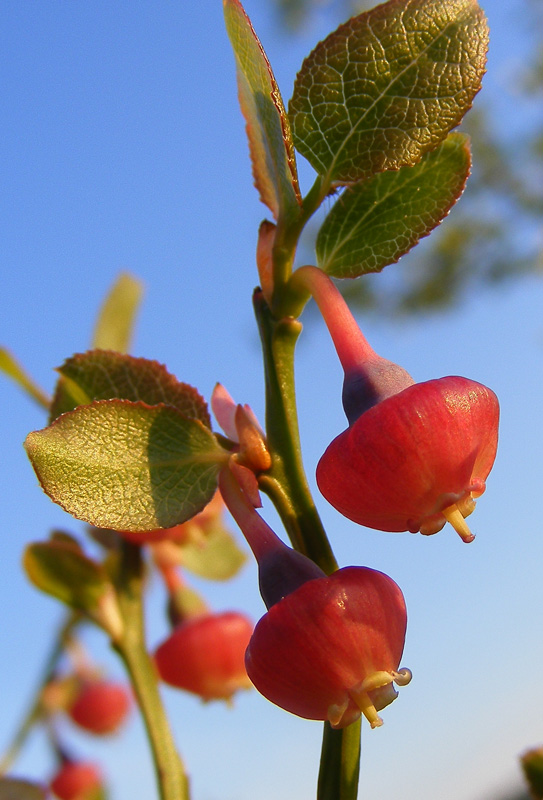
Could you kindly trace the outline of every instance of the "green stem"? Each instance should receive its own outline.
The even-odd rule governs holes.
[[[321,176],[317,176],[313,186],[304,199],[302,209],[294,217],[287,220],[280,218],[278,222],[273,249],[273,290],[272,309],[276,318],[281,318],[293,314],[292,293],[285,290],[291,276],[294,259],[300,236],[307,222],[323,202],[329,188]]]
[[[358,788],[360,759],[360,738],[361,728],[360,719],[343,730],[333,730],[329,724],[325,723],[323,738],[321,761],[318,783],[317,800],[356,800]]]
[[[29,707],[17,729],[14,738],[0,761],[0,775],[4,775],[10,768],[17,758],[35,724],[41,721],[43,717],[42,700],[42,694],[44,689],[54,676],[58,661],[64,652],[66,641],[74,627],[81,621],[79,613],[71,611],[62,624],[54,641],[53,647],[45,665],[42,676],[34,693]]]
[[[263,348],[266,386],[266,430],[268,446],[272,455],[272,467],[259,478],[260,488],[271,498],[279,513],[293,546],[313,560],[329,575],[338,568],[321,521],[312,499],[302,462],[294,384],[294,350],[302,325],[292,318],[274,320],[261,292],[256,290],[253,300]]]
[[[172,734],[159,691],[155,668],[146,648],[144,632],[142,595],[144,572],[144,564],[139,546],[123,541],[121,564],[117,584],[118,600],[124,624],[123,636],[113,645],[123,661],[130,677],[148,735],[155,767],[160,800],[189,800],[189,791],[188,782],[181,759],[176,749]]]
[[[327,574],[334,572],[338,566],[311,495],[302,462],[294,383],[294,350],[301,328],[300,322],[292,318],[275,319],[261,293],[258,289],[253,299],[263,350],[266,387],[266,427],[267,441],[272,457],[272,468],[258,478],[260,487],[272,500],[280,516],[294,548],[308,556]],[[360,747],[360,721],[345,729],[334,730],[325,722],[321,755],[317,800],[357,800]]]

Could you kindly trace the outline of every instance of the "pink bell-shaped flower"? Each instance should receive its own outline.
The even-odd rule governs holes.
[[[343,400],[350,426],[331,442],[317,466],[317,483],[324,497],[345,516],[368,527],[392,532],[409,531],[428,535],[438,532],[448,520],[466,543],[474,538],[465,521],[475,506],[474,500],[485,491],[485,482],[494,462],[497,446],[499,407],[495,394],[483,385],[463,377],[451,376],[416,384],[402,368],[378,356],[364,338],[339,292],[327,276],[315,267],[303,267],[295,273],[296,284],[312,293],[327,324],[345,372]]]
[[[97,735],[106,735],[116,733],[126,720],[132,707],[132,696],[124,685],[105,680],[95,680],[84,682],[68,711],[70,717],[80,728]]]
[[[329,576],[310,580],[272,606],[257,624],[246,653],[247,673],[255,686],[267,699],[294,714],[308,719],[328,720],[335,729],[345,727],[364,714],[373,728],[383,724],[377,712],[394,700],[397,694],[392,685],[393,681],[401,685],[407,684],[412,676],[408,670],[399,670],[406,629],[406,608],[401,590],[392,579],[380,572],[364,567],[345,567]]]
[[[50,782],[50,790],[58,800],[92,800],[103,796],[103,778],[97,765],[89,762],[65,761]]]
[[[485,491],[485,481],[495,460],[499,412],[497,397],[487,387],[462,377],[447,377],[411,386],[368,409],[328,446],[317,467],[317,480],[320,491],[341,513],[360,524],[386,531],[408,531],[432,534],[440,530],[448,519],[466,542],[474,539],[463,519],[474,509],[474,499]]]
[[[237,690],[250,688],[244,662],[244,653],[252,633],[253,625],[245,616],[237,612],[231,611],[218,614],[212,613],[201,615],[180,624],[156,650],[155,661],[161,679],[168,684],[199,696],[205,701],[216,700],[230,700]]]
[[[383,723],[377,713],[398,696],[392,682],[405,686],[411,678],[409,670],[399,669],[406,631],[406,610],[402,592],[392,579],[380,572],[364,567],[345,567],[328,576],[308,558],[285,545],[254,510],[230,469],[224,468],[219,477],[219,486],[228,507],[244,534],[258,562],[261,593],[269,610],[256,625],[245,655],[247,673],[255,686],[266,698],[286,710],[304,718],[329,721],[334,728],[342,728],[352,723],[363,714],[374,728]]]

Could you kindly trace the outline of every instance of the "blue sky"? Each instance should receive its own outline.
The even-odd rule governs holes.
[[[2,307],[0,343],[12,349],[44,389],[54,387],[54,368],[70,354],[89,347],[96,310],[119,271],[126,268],[143,280],[146,291],[133,354],[157,359],[208,397],[217,380],[263,416],[263,380],[250,297],[257,280],[254,265],[256,230],[265,213],[252,186],[242,120],[237,105],[233,62],[218,0],[196,3],[8,0],[0,6],[3,128],[0,230]],[[490,385],[501,399],[502,419],[498,459],[472,520],[477,541],[465,547],[451,530],[429,538],[367,531],[344,519],[316,495],[340,564],[369,565],[389,573],[402,587],[408,604],[409,626],[403,663],[413,669],[414,679],[384,715],[384,728],[363,732],[362,797],[456,800],[489,800],[517,776],[516,756],[525,748],[543,742],[543,690],[538,681],[543,655],[541,630],[543,537],[538,514],[543,456],[540,425],[543,358],[542,283],[537,276],[476,292],[443,316],[422,316],[395,324],[373,318],[359,322],[378,353],[405,366],[417,381],[457,373]],[[286,715],[253,692],[240,696],[232,710],[165,690],[176,736],[191,773],[195,800],[304,800],[313,797],[322,726]],[[42,494],[20,444],[28,432],[45,424],[42,411],[2,378],[4,456],[0,470],[3,524],[0,647],[3,654],[0,747],[8,740],[32,689],[62,609],[27,584],[19,566],[25,542],[45,537],[54,526],[77,532],[81,528]],[[346,426],[340,403],[341,373],[324,327],[314,318],[301,338],[298,355],[299,408],[307,470],[313,484],[314,466],[330,440]],[[486,0],[493,40],[483,94],[517,126],[526,111],[513,88],[527,26],[520,1]],[[111,778],[113,799],[156,796],[140,723],[135,720],[118,741],[99,744],[79,733],[72,738],[79,753],[102,759]],[[294,39],[281,34],[267,0],[253,0],[246,5],[269,56],[286,101],[303,56],[341,19],[322,12],[308,31]],[[252,564],[232,584],[198,584],[216,609],[242,608],[256,619],[263,613]],[[42,736],[35,734],[15,771],[41,779],[52,767]],[[148,613],[150,645],[166,635],[161,588],[153,582]],[[98,631],[86,637],[91,651],[114,675],[122,673]]]

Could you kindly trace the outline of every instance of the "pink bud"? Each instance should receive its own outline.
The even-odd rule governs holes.
[[[247,673],[258,690],[273,703],[288,711],[304,718],[329,721],[334,728],[341,728],[353,723],[363,712],[373,728],[383,724],[377,712],[397,697],[391,682],[406,684],[411,676],[408,670],[398,671],[406,630],[406,610],[402,592],[392,579],[380,572],[364,567],[346,567],[329,576],[309,580],[271,607],[257,624],[246,653]]]
[[[250,687],[244,663],[244,653],[252,633],[253,625],[244,615],[236,612],[225,612],[220,614],[207,614],[187,620],[178,626],[173,632],[156,650],[155,660],[161,679],[168,684],[200,696],[204,700],[222,699],[229,700],[237,690]]]
[[[434,534],[449,520],[466,542],[474,538],[463,519],[474,509],[474,499],[485,491],[485,482],[496,456],[499,410],[497,398],[488,387],[462,377],[447,377],[410,386],[368,409],[328,446],[317,467],[317,480],[320,490],[327,500],[344,515],[360,524],[386,531],[407,531]]]

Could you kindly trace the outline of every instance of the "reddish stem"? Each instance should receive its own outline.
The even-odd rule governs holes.
[[[167,590],[169,594],[173,594],[178,590],[182,589],[186,585],[184,580],[178,569],[173,565],[160,564],[160,562],[156,562],[165,584]]]
[[[258,563],[259,585],[261,595],[268,609],[287,595],[293,592],[307,581],[324,577],[325,573],[310,559],[301,553],[293,550],[282,541],[259,515],[239,485],[233,472],[225,465],[219,475],[219,486],[225,502],[248,542]]]
[[[278,550],[286,548],[286,546],[263,519],[262,519],[240,487],[228,465],[219,472],[219,486],[223,499],[229,510],[245,537],[256,559],[260,563],[264,557]]]
[[[348,373],[363,362],[379,358],[362,333],[343,297],[330,278],[319,268],[307,265],[297,269],[292,278],[294,284],[307,290],[312,295],[316,302],[327,326],[344,371]]]

